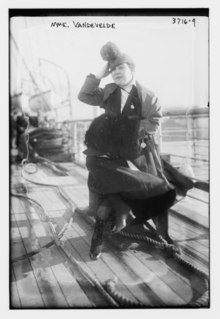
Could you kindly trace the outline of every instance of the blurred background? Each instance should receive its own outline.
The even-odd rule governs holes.
[[[163,109],[164,116],[160,133],[160,144],[161,150],[174,164],[182,169],[186,169],[198,179],[209,180],[209,163],[209,69],[208,18],[199,16],[193,17],[180,17],[179,24],[176,16],[175,24],[172,16],[163,16],[153,17],[147,16],[42,16],[36,17],[18,16],[10,18],[10,102],[11,142],[12,154],[16,154],[19,144],[16,140],[18,131],[17,118],[25,116],[29,118],[28,124],[23,125],[25,130],[44,128],[58,130],[52,144],[50,135],[49,143],[44,138],[44,143],[31,143],[42,156],[59,161],[75,160],[83,165],[85,160],[82,152],[84,148],[83,142],[85,132],[92,119],[101,113],[101,109],[81,103],[77,98],[78,93],[88,73],[96,73],[101,69],[104,63],[100,55],[101,46],[109,41],[115,42],[122,51],[130,55],[136,63],[136,78],[141,84],[155,93],[158,97]],[[114,24],[114,28],[94,28],[76,27],[78,22]],[[111,75],[101,82],[102,87],[111,81]],[[20,159],[28,153],[23,150],[19,153]],[[64,23],[66,27],[55,25],[53,22]],[[184,18],[187,23],[183,23]]]

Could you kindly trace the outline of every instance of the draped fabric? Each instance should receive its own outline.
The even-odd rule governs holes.
[[[119,195],[123,201],[127,203],[131,208],[134,214],[139,218],[148,219],[156,216],[173,205],[176,195],[175,189],[170,185],[169,185],[162,179],[150,174],[143,172],[130,169],[124,159],[117,159],[103,158],[92,156],[87,156],[86,164],[89,171],[88,186],[91,191],[100,195],[103,199],[108,198],[108,195]]]

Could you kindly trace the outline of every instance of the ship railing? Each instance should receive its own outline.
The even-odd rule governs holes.
[[[209,180],[209,117],[208,108],[199,109],[186,113],[184,112],[166,112],[163,118],[161,128],[159,132],[159,141],[161,153],[165,155],[173,165],[182,169],[190,168],[191,172],[196,179],[208,182]],[[68,132],[68,147],[69,151],[72,155],[73,160],[80,165],[85,165],[85,156],[83,152],[86,148],[84,142],[85,133],[87,130],[92,120],[90,119],[83,119],[81,120],[72,120],[56,124],[67,132]]]

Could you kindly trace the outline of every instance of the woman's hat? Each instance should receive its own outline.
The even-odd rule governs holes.
[[[120,52],[119,48],[115,44],[111,42],[108,42],[101,48],[100,53],[103,59],[103,60],[108,61],[108,65],[110,70],[112,71],[118,65],[126,62],[132,71],[135,69],[135,65],[133,61],[127,54]]]

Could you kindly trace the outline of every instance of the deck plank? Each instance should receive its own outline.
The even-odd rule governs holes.
[[[203,235],[201,235],[196,237],[196,235],[191,233],[191,232],[186,229],[182,228],[180,230],[177,224],[176,226],[173,222],[169,228],[172,238],[175,239],[176,243],[178,243],[179,246],[183,246],[189,249],[199,257],[200,258],[205,260],[203,261],[207,261],[209,256],[209,248],[204,245],[200,244],[200,242],[195,239]]]
[[[11,222],[10,237],[10,246],[11,260],[13,260],[26,255],[26,250],[23,243],[19,230],[19,229],[15,220],[12,224]]]
[[[196,249],[197,250],[199,254],[203,254],[203,251],[205,255],[204,256],[206,260],[208,260],[209,248],[208,250],[204,249],[204,247],[200,247],[200,244],[197,240],[195,245],[193,242],[191,245],[187,245],[187,241],[184,241],[183,246],[187,247],[190,246],[190,248],[192,251]],[[198,233],[198,228],[197,230],[195,226],[192,226],[195,232],[195,236],[196,234],[197,231]],[[178,227],[183,231],[184,227],[182,225]],[[205,268],[203,265],[202,267],[204,271],[208,263],[208,261],[207,262]],[[202,264],[199,262],[197,263],[196,263],[198,267]],[[174,238],[178,240],[178,236],[177,236]],[[206,245],[208,246],[208,241],[206,241]],[[196,246],[198,242],[198,250]],[[189,257],[187,253],[187,258]],[[208,235],[206,234],[204,235],[206,236]],[[193,260],[191,259],[190,259],[191,261]],[[204,234],[204,232],[202,233]],[[177,218],[176,219],[177,221]],[[179,223],[179,220],[178,221]],[[182,224],[182,221],[181,222]],[[203,241],[204,243],[204,240]]]
[[[189,198],[191,197],[185,196],[187,197],[183,199],[185,200],[180,201],[179,204],[180,207],[187,207],[187,208],[196,212],[199,212],[202,216],[207,218],[208,220],[208,216],[209,210],[208,203],[202,202],[204,201],[196,200],[193,198]]]
[[[146,264],[148,268],[158,276],[160,277],[162,281],[174,291],[176,295],[183,299],[185,303],[189,303],[192,299],[197,298],[204,292],[204,288],[200,280],[197,277],[197,284],[194,288],[191,281],[192,277],[191,273],[181,266],[177,265],[175,261],[172,265],[169,263],[171,258],[156,252],[152,252],[152,255],[147,258],[145,253],[139,249],[135,251],[135,255],[142,263]]]
[[[21,303],[18,292],[16,278],[15,280],[14,271],[12,267],[11,266],[10,272],[11,276],[10,291],[10,306],[11,308],[20,309],[21,307]]]
[[[81,207],[83,206],[87,206],[88,204],[89,193],[88,188],[86,185],[82,185],[81,187],[63,187],[64,190],[69,197],[72,202],[73,203],[77,206]]]
[[[14,272],[17,285],[18,292],[21,303],[22,308],[44,308],[45,306],[35,277],[28,259],[27,259],[13,263],[12,267],[13,267]]]
[[[185,299],[188,298],[188,292],[186,292],[185,295]],[[197,265],[198,265],[198,264],[197,263]],[[175,281],[175,280],[174,279],[174,281]],[[191,294],[192,294],[192,293],[191,292]]]
[[[204,272],[208,274],[209,270],[209,265],[208,256],[207,254],[207,259],[203,257],[202,259],[201,254],[200,255],[196,249],[196,251],[192,249],[193,248],[186,244],[188,242],[186,241],[185,241],[180,244],[181,243],[178,243],[181,248],[183,258],[191,264],[200,269]],[[171,229],[170,233],[171,235],[174,239],[178,239],[180,235],[179,232],[179,230],[175,230]]]
[[[34,233],[33,228],[30,224],[26,216],[26,214],[16,214],[15,217],[17,225],[17,228],[20,235],[20,237],[25,248],[26,253],[29,253],[40,248],[39,244]],[[20,220],[20,216],[22,215],[22,217],[25,216],[24,219]]]
[[[56,247],[53,247],[53,256],[56,256],[57,260],[56,264],[51,267],[54,274],[64,294],[69,306],[74,308],[78,307],[81,308],[94,307],[93,303],[89,300],[85,293],[80,286],[77,281],[66,267],[66,262],[64,261]]]
[[[209,264],[209,237],[206,231],[203,230],[196,234],[191,228],[189,228],[188,224],[183,223],[182,227],[177,221],[170,223],[170,233],[172,238],[176,241],[183,251],[191,261],[191,263],[196,264],[202,267],[203,271],[208,272]]]
[[[47,308],[64,308],[68,307],[68,304],[65,297],[55,276],[49,264],[47,262],[45,265],[45,260],[48,261],[50,254],[51,256],[50,249],[47,249],[47,251],[42,251],[35,256],[30,259],[31,261],[31,265],[34,271],[35,276],[41,293],[42,298],[44,301],[46,309]]]
[[[92,261],[89,256],[90,242],[83,240],[89,235],[83,231],[80,226],[75,223],[74,222],[68,235],[68,242],[64,243],[67,245],[66,249],[70,250],[72,254],[81,267],[93,277],[97,279],[102,282],[105,282],[106,280],[114,278],[115,274],[109,266],[104,263],[101,259],[96,261]],[[125,294],[128,298],[132,298],[132,300],[136,300],[132,294],[121,284],[121,288]],[[65,222],[60,219],[56,221],[61,229],[64,223]]]
[[[179,220],[172,219],[172,217],[169,218],[173,220],[168,224],[170,225],[169,229],[177,231],[175,232],[180,234],[175,238],[177,242],[182,242],[185,244],[193,245],[196,244],[198,252],[203,252],[201,253],[207,254],[209,250],[209,235],[207,231],[206,230],[202,231],[195,232],[192,228],[187,225],[189,224],[182,223],[182,225],[177,221]]]
[[[100,260],[93,261],[89,257],[89,252],[90,246],[83,241],[74,241],[74,247],[76,248],[82,259],[86,261],[86,263],[92,271],[94,277],[94,274],[99,282],[104,283],[110,280],[116,278],[114,277],[120,278],[119,281],[120,286],[125,296],[134,301],[138,299],[139,301],[146,302],[146,294],[143,290],[138,287],[132,286],[132,289],[129,289],[128,283],[134,283],[134,277],[132,277],[130,272],[121,264],[121,260],[114,260],[114,263],[110,262],[106,264],[106,259],[102,256]],[[124,275],[126,272],[126,278],[123,277],[122,274]],[[117,273],[116,271],[117,268]]]
[[[200,225],[195,225],[192,223],[181,220],[181,223],[180,220],[176,215],[171,212],[169,215],[169,223],[171,227],[177,228],[178,232],[179,230],[181,234],[185,232],[190,234],[190,237],[188,238],[194,238],[197,243],[198,243],[199,247],[201,246],[201,248],[204,247],[209,248],[209,230],[199,226]]]
[[[19,223],[21,223],[20,219],[16,220],[20,235],[26,251],[28,254],[35,250],[40,250],[38,254],[33,257],[27,258],[21,262],[29,263],[29,268],[32,274],[32,278],[34,278],[38,287],[40,294],[45,306],[51,308],[67,307],[68,305],[59,286],[53,273],[50,266],[48,264],[49,251],[47,248],[45,256],[45,250],[41,250],[42,241],[41,242],[42,234],[45,239],[43,242],[44,245],[46,240],[47,243],[50,239],[48,239],[45,230],[42,225],[40,225],[44,232],[36,235],[36,231],[30,221],[26,216],[25,220],[25,226],[20,227]],[[22,306],[25,307],[24,304],[28,304],[27,296],[23,296],[23,302]],[[40,306],[36,304],[37,309]],[[23,219],[22,222],[24,223]]]
[[[169,269],[169,267],[165,266],[162,259],[162,262],[161,259],[161,253],[159,256],[160,256],[158,261],[158,255],[158,254],[153,253],[147,259],[147,255],[144,254],[146,253],[141,253],[140,250],[135,252],[135,256],[139,258],[141,262],[142,262],[153,272],[155,271],[155,267],[159,267],[160,270],[163,263],[163,271],[166,271],[166,276],[162,278],[166,283],[169,286],[173,289],[173,285],[177,291],[179,287],[184,287],[184,282],[182,281],[185,281],[185,292],[182,288],[180,293],[181,297],[185,300],[189,300],[190,295],[188,295],[188,291],[190,290],[191,292],[191,296],[197,296],[196,292],[193,292],[191,288],[190,289],[191,285],[191,276],[189,276],[188,271],[185,270],[175,265],[174,270],[173,268]],[[198,293],[202,293],[204,289],[204,287],[200,287],[199,285],[201,285],[201,280],[197,280],[198,285],[197,289]],[[152,259],[152,265],[153,266],[149,267],[149,260],[151,261]],[[180,273],[184,275],[179,275],[175,269],[178,269],[179,274]],[[146,251],[143,246],[141,251]],[[178,287],[178,283],[181,285]],[[158,262],[155,262],[155,258],[156,260]],[[125,241],[123,238],[123,242]],[[190,279],[185,279],[188,278]],[[194,281],[196,280],[195,278]]]
[[[137,258],[137,254],[133,255],[132,251],[123,254],[125,259],[127,263],[131,265],[133,269],[138,269],[138,274],[142,280],[142,282],[147,284],[162,301],[166,306],[173,306],[184,305],[191,300],[187,298],[187,292],[190,297],[192,293],[191,289],[183,289],[187,286],[181,285],[181,293],[176,292],[174,283],[178,285],[176,278],[171,272],[169,277],[167,273],[162,276],[160,272],[158,274],[155,270],[155,268],[162,270],[161,265],[158,261],[153,254],[151,256],[145,257],[145,261],[143,264],[143,258],[141,259]],[[150,263],[146,260],[152,260],[153,257],[153,267],[150,267]],[[189,286],[186,287],[189,288]]]
[[[36,277],[41,290],[46,307],[53,308],[58,308],[60,307],[65,308],[69,306],[71,307],[74,306],[74,302],[73,295],[68,294],[68,290],[72,289],[74,291],[80,296],[81,304],[87,307],[91,305],[86,299],[82,293],[80,295],[80,290],[78,286],[73,277],[71,277],[69,273],[63,265],[65,261],[63,259],[59,258],[56,265],[50,266],[51,263],[54,264],[54,260],[59,253],[52,248],[43,251],[46,252],[46,257],[42,267],[38,266],[39,260],[42,264],[42,252],[38,254],[38,255],[31,259],[31,263],[34,268],[36,273]],[[40,246],[42,247],[52,239],[48,235],[45,231],[42,224],[36,223],[35,219],[35,224],[31,226],[33,226],[34,232],[38,241]],[[68,287],[66,282],[66,287],[62,280],[67,280],[68,277]],[[34,222],[29,215],[29,223]],[[63,271],[59,272],[60,266]],[[50,251],[53,250],[53,252]]]
[[[196,199],[206,203],[209,204],[209,193],[199,189],[194,188],[190,190],[189,190],[187,194],[190,197],[191,196]]]
[[[171,210],[174,211],[181,216],[186,217],[190,220],[194,221],[196,223],[201,225],[205,228],[209,229],[209,220],[208,215],[209,217],[209,211],[208,204],[197,200],[198,201],[196,201],[191,198],[187,197],[182,200],[174,205]]]
[[[108,271],[109,275],[110,276],[106,276],[106,268],[100,273],[100,268],[99,261],[93,261],[88,257],[89,253],[90,246],[93,228],[92,227],[88,228],[79,221],[75,215],[76,221],[73,225],[74,228],[79,237],[84,238],[85,243],[79,242],[74,242],[74,247],[78,246],[78,250],[81,255],[83,251],[85,255],[84,258],[85,260],[89,258],[89,261],[86,262],[93,267],[93,272],[99,275],[99,280],[104,281],[109,280],[107,279],[112,279],[120,274],[119,278],[126,284],[134,282],[134,278],[133,273],[128,267],[126,268],[122,261],[120,257],[119,258],[115,256],[115,251],[108,250],[108,253],[103,252],[100,260],[104,261],[104,263],[110,268],[113,273]],[[138,293],[139,300],[145,303],[148,299],[144,293],[140,290]],[[136,281],[136,276],[135,279]]]
[[[25,213],[25,206],[23,201],[21,201],[21,199],[17,197],[11,197],[11,210],[13,214],[20,214]]]
[[[24,234],[24,228],[25,230],[24,224],[27,220],[26,215],[27,214],[21,213],[17,214],[12,214],[11,219],[11,226],[10,239],[11,239],[10,243],[11,261],[16,260],[17,260],[26,256],[27,252],[27,251],[24,244],[24,238],[22,238],[22,234]],[[32,244],[33,249],[39,248],[38,244],[37,246]],[[18,204],[20,204],[21,200],[19,198],[18,200]],[[29,246],[29,251],[31,251],[31,249]],[[22,232],[22,227],[19,226],[23,226],[23,230]]]
[[[53,171],[38,167],[38,181],[45,183],[52,183],[55,187],[31,184],[22,178],[19,169],[13,171],[13,182],[18,184],[22,182],[27,186],[28,195],[39,203],[45,210],[58,233],[72,216],[73,222],[67,232],[63,251],[53,246],[47,249],[41,248],[53,238],[47,223],[41,219],[41,209],[30,202],[13,197],[11,203],[11,243],[12,259],[26,254],[36,249],[42,250],[37,255],[12,263],[15,276],[13,283],[14,303],[19,305],[20,299],[20,307],[36,307],[30,297],[30,303],[25,291],[26,282],[30,282],[37,301],[37,307],[48,308],[106,307],[108,303],[92,285],[87,282],[85,277],[80,273],[80,269],[103,284],[108,279],[119,278],[116,286],[118,290],[131,300],[141,302],[147,306],[181,306],[192,300],[196,299],[203,292],[204,288],[199,278],[182,267],[176,264],[173,259],[168,257],[158,250],[137,242],[119,238],[115,235],[105,241],[103,254],[99,260],[93,262],[89,256],[89,252],[93,228],[83,217],[72,213],[75,206],[83,207],[88,205],[87,171],[71,163],[67,165],[70,173],[68,177],[54,175]],[[208,203],[208,195],[203,201],[201,191],[193,190],[190,194],[193,197],[188,197],[173,207],[178,213],[170,212],[170,235],[182,248],[182,257],[205,272],[209,273]],[[59,192],[57,186],[61,186],[71,203],[66,202]],[[69,254],[71,260],[65,258],[65,249]],[[190,223],[190,217],[194,213],[194,223]],[[189,218],[185,220],[179,214],[185,215]]]
[[[71,256],[71,261],[69,267],[73,267],[73,268],[75,272],[75,277],[82,287],[84,292],[94,307],[106,307],[108,306],[108,302],[103,298],[97,290],[93,283],[89,280],[88,279],[89,277],[94,278],[94,275],[91,269],[87,266],[86,262],[82,259],[75,246],[71,245],[71,243],[69,240],[65,242],[64,251]],[[86,278],[85,280],[84,275],[81,274],[81,271],[86,274]]]
[[[184,303],[182,299],[174,294],[170,288],[165,283],[161,281],[159,277],[155,278],[158,280],[154,280],[155,276],[154,272],[151,272],[148,267],[137,259],[135,255],[134,255],[129,251],[124,252],[119,250],[115,251],[114,249],[114,255],[118,255],[119,263],[123,265],[121,272],[117,272],[120,278],[125,268],[129,272],[130,270],[131,279],[136,282],[146,283],[154,294],[154,299],[158,293],[158,299],[160,304],[164,304],[168,305],[171,302],[177,304],[182,304]],[[83,238],[89,242],[91,234],[89,235],[88,229],[86,225],[83,221],[76,217],[77,223],[79,225],[83,228],[87,236]],[[111,263],[111,267],[114,267],[115,262]],[[111,241],[116,241],[112,236]],[[108,251],[113,249],[110,247],[108,247]],[[148,282],[148,278],[150,278],[150,282]],[[135,268],[139,271],[134,271]],[[164,295],[165,290],[166,294]],[[117,245],[117,239],[116,242]],[[146,305],[146,300],[145,303]]]
[[[43,191],[45,192],[42,192],[40,188],[38,189],[37,189],[29,194],[30,197],[40,203],[46,211],[61,209],[66,209],[66,207],[62,200],[58,197],[58,194],[56,189],[50,189],[48,186],[48,188]]]
[[[92,276],[96,278],[99,282],[104,284],[106,282],[111,279],[113,279],[119,274],[114,272],[114,266],[113,268],[111,264],[106,264],[104,259],[103,258],[94,261],[90,259],[89,255],[89,251],[90,247],[81,239],[73,241],[71,238],[70,243],[75,246],[74,247],[77,251],[81,259],[85,261],[87,266],[90,268]],[[136,298],[140,299],[141,298],[146,300],[146,297],[144,293],[138,289],[134,289],[133,294],[132,291],[128,289],[127,284],[124,288],[124,281],[119,275],[120,281],[119,279],[119,283],[124,294],[126,296],[133,301],[134,301],[138,300]],[[127,281],[128,279],[131,283],[131,277],[128,275],[126,279]],[[123,272],[125,272],[125,270],[122,266]]]
[[[158,302],[159,300],[160,302],[159,306],[164,305],[178,305],[185,304],[184,300],[179,296],[164,282],[161,279],[155,272],[150,270],[148,266],[147,262],[144,263],[138,259],[136,255],[130,250],[126,251],[121,251],[119,248],[118,253],[120,254],[120,258],[124,264],[128,266],[137,276],[137,280],[148,287],[154,294],[154,299],[157,295]],[[153,255],[148,255],[146,252],[145,259],[152,259]],[[154,263],[156,268],[158,263],[154,257]],[[112,238],[111,241],[117,244],[117,240]]]
[[[34,270],[35,275],[44,301],[47,308],[66,308],[70,306],[64,293],[59,281],[57,279],[56,275],[56,271],[54,271],[59,264],[57,261],[56,255],[56,251],[54,251],[53,247],[48,249],[42,249],[40,253],[31,258],[31,264]],[[58,261],[64,263],[63,259]]]

